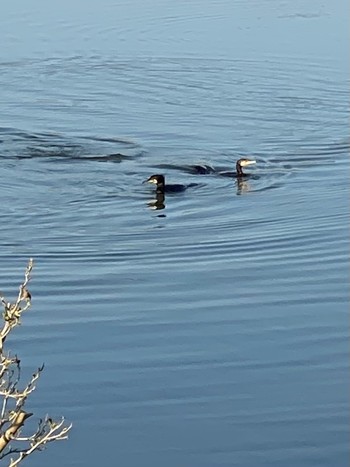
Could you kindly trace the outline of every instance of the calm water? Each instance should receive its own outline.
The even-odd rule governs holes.
[[[2,5],[0,24],[1,56],[0,61],[1,251],[0,286],[7,296],[14,296],[29,256],[37,261],[31,286],[33,308],[11,340],[28,374],[44,360],[47,366],[28,409],[38,414],[64,415],[75,424],[69,441],[58,443],[27,461],[27,466],[215,467],[224,466],[247,467],[342,467],[348,464],[348,291],[349,81],[347,3],[307,1],[134,1],[46,2],[30,0],[20,6]],[[243,182],[217,175],[190,175],[185,167],[199,162],[230,169],[241,155],[256,159],[258,164],[247,169],[253,176]],[[165,196],[164,209],[158,209],[153,188],[141,182],[158,171],[174,182],[199,184],[182,194]]]

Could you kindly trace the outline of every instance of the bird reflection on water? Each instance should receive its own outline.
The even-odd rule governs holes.
[[[148,202],[147,204],[150,209],[156,210],[160,210],[165,209],[165,197],[164,193],[158,192],[156,192],[156,197],[155,199]]]
[[[241,177],[237,177],[236,184],[237,188],[236,193],[237,195],[241,195],[245,193],[247,193],[252,190],[251,189],[249,182],[245,180]]]

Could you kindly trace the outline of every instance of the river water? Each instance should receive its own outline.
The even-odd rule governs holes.
[[[31,286],[33,307],[7,345],[21,357],[24,374],[29,374],[44,361],[47,366],[27,408],[38,416],[64,416],[75,425],[69,438],[28,459],[27,466],[218,467],[323,467],[348,465],[348,280],[349,113],[348,4],[344,1],[177,1],[60,1],[55,4],[32,0],[22,3],[1,5],[0,115],[1,213],[0,288],[9,298],[15,294],[29,256],[36,260]],[[258,161],[246,169],[252,176],[243,180],[214,174],[198,175],[188,172],[188,166],[199,163],[230,170],[241,156]],[[164,173],[169,182],[197,185],[180,194],[172,194],[159,201],[152,187],[141,183],[153,173]]]

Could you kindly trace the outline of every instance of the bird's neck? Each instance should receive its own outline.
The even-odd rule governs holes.
[[[237,162],[236,165],[236,171],[238,176],[242,176],[243,175],[243,171],[241,166],[239,162]]]
[[[162,193],[160,194],[164,193],[165,189],[165,186],[164,181],[158,181],[157,186],[157,190],[156,188],[157,193]]]

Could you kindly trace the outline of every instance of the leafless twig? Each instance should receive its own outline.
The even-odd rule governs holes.
[[[17,454],[16,458],[11,457],[8,467],[14,467],[19,465],[21,461],[35,451],[43,450],[47,443],[59,440],[67,439],[72,424],[65,425],[65,420],[55,421],[48,416],[39,421],[37,430],[29,436],[20,436],[27,419],[34,415],[24,410],[27,399],[36,388],[36,384],[44,368],[44,364],[38,368],[24,388],[19,388],[21,374],[20,359],[4,352],[4,343],[11,330],[21,323],[21,315],[31,307],[31,295],[27,287],[30,280],[34,261],[30,259],[26,268],[24,280],[20,286],[16,301],[12,303],[7,301],[4,296],[0,295],[0,301],[3,306],[3,324],[0,328],[0,459]]]

